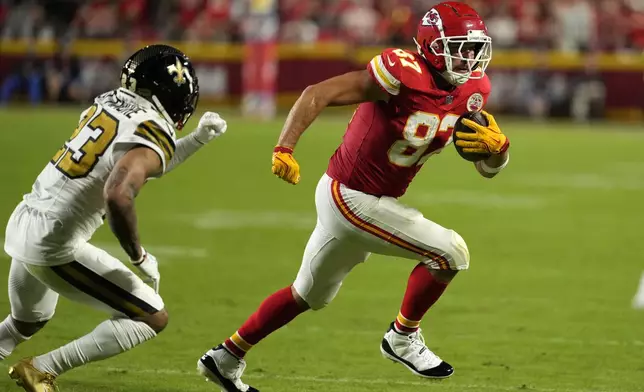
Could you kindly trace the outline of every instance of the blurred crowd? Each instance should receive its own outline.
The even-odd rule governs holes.
[[[0,40],[23,39],[61,42],[60,52],[49,58],[27,57],[5,68],[0,78],[0,105],[6,104],[17,95],[26,96],[34,104],[42,102],[87,102],[94,96],[116,85],[122,59],[106,58],[81,58],[66,52],[66,44],[79,39],[120,39],[134,43],[140,40],[180,40],[194,42],[239,42],[249,38],[274,38],[282,42],[305,43],[340,41],[357,45],[367,45],[411,47],[417,24],[427,10],[441,0],[274,0],[132,0],[0,0]],[[486,22],[495,49],[546,50],[583,53],[589,59],[597,52],[642,52],[644,48],[644,0],[464,0],[478,10]],[[606,95],[605,81],[589,60],[586,69],[573,73],[535,69],[518,72],[497,70],[491,74],[495,87],[489,103],[497,108],[534,117],[569,116],[582,120],[601,115]],[[224,64],[197,64],[204,95],[225,97],[228,92],[228,71]],[[256,18],[261,11],[265,17]]]
[[[110,38],[151,39],[220,42],[237,42],[243,39],[245,29],[254,28],[246,17],[251,3],[261,3],[267,0],[4,0],[0,0],[0,34],[2,39],[23,38],[43,39]],[[552,49],[566,51],[616,51],[644,49],[644,0],[466,0],[485,18],[496,48]],[[277,35],[282,42],[315,42],[325,40],[341,40],[363,45],[408,45],[420,17],[439,0],[277,0],[273,12],[278,24]]]

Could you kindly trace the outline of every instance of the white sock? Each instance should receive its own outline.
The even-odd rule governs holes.
[[[0,360],[4,360],[6,358],[12,353],[16,346],[30,338],[23,335],[19,332],[15,325],[13,318],[9,315],[0,325]]]
[[[59,376],[65,372],[88,363],[103,360],[127,351],[140,344],[155,337],[156,333],[151,327],[142,322],[124,318],[105,321],[97,326],[94,331],[60,348],[35,358],[33,364],[37,369],[55,376]]]

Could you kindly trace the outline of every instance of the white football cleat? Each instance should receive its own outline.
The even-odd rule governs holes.
[[[246,367],[246,361],[237,357],[228,351],[222,343],[220,345],[210,350],[201,357],[197,363],[197,369],[200,374],[206,377],[207,380],[219,385],[223,392],[259,392],[258,390],[241,382],[241,377]]]
[[[435,379],[446,378],[452,375],[454,371],[453,367],[444,361],[430,350],[426,346],[420,328],[418,331],[408,335],[399,333],[395,329],[393,322],[386,333],[380,345],[380,351],[384,357],[407,367],[413,373],[422,377]]]

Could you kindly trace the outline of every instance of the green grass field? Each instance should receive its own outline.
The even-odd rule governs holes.
[[[305,314],[264,341],[249,354],[245,381],[264,391],[394,391],[499,392],[507,391],[622,392],[644,391],[644,312],[631,310],[630,303],[643,269],[644,242],[642,234],[644,183],[644,126],[616,124],[576,125],[565,123],[541,124],[500,118],[499,123],[513,141],[510,167],[493,181],[482,178],[450,148],[429,160],[403,199],[434,221],[458,231],[468,243],[472,257],[471,268],[459,276],[422,323],[429,347],[457,368],[453,378],[437,382],[423,380],[380,357],[379,342],[399,307],[408,274],[414,265],[412,261],[375,256],[352,273],[333,304],[320,312]],[[271,152],[282,122],[258,123],[229,114],[229,132],[164,179],[147,184],[137,202],[143,242],[161,261],[161,291],[170,314],[170,325],[157,339],[116,358],[70,372],[59,379],[62,392],[178,392],[218,390],[195,373],[196,360],[206,350],[231,334],[268,294],[291,283],[299,267],[302,251],[315,222],[313,191],[343,133],[349,111],[324,116],[306,133],[295,154],[302,167],[302,183],[294,187],[276,179],[270,172]],[[45,108],[32,109],[0,110],[2,153],[0,215],[3,224],[42,168],[75,127],[79,110]],[[63,299],[52,322],[0,366],[0,371],[21,357],[42,353],[90,331],[105,315]],[[93,242],[123,256],[106,225],[97,233]],[[0,391],[19,391],[5,376],[0,377]],[[10,259],[0,255],[0,272],[5,282]],[[1,311],[10,311],[5,295],[0,297]]]

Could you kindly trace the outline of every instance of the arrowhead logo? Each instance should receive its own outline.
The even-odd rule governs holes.
[[[422,20],[422,25],[425,26],[435,26],[439,28],[440,29],[442,29],[442,20],[437,10],[432,8],[432,9],[425,14]]]

